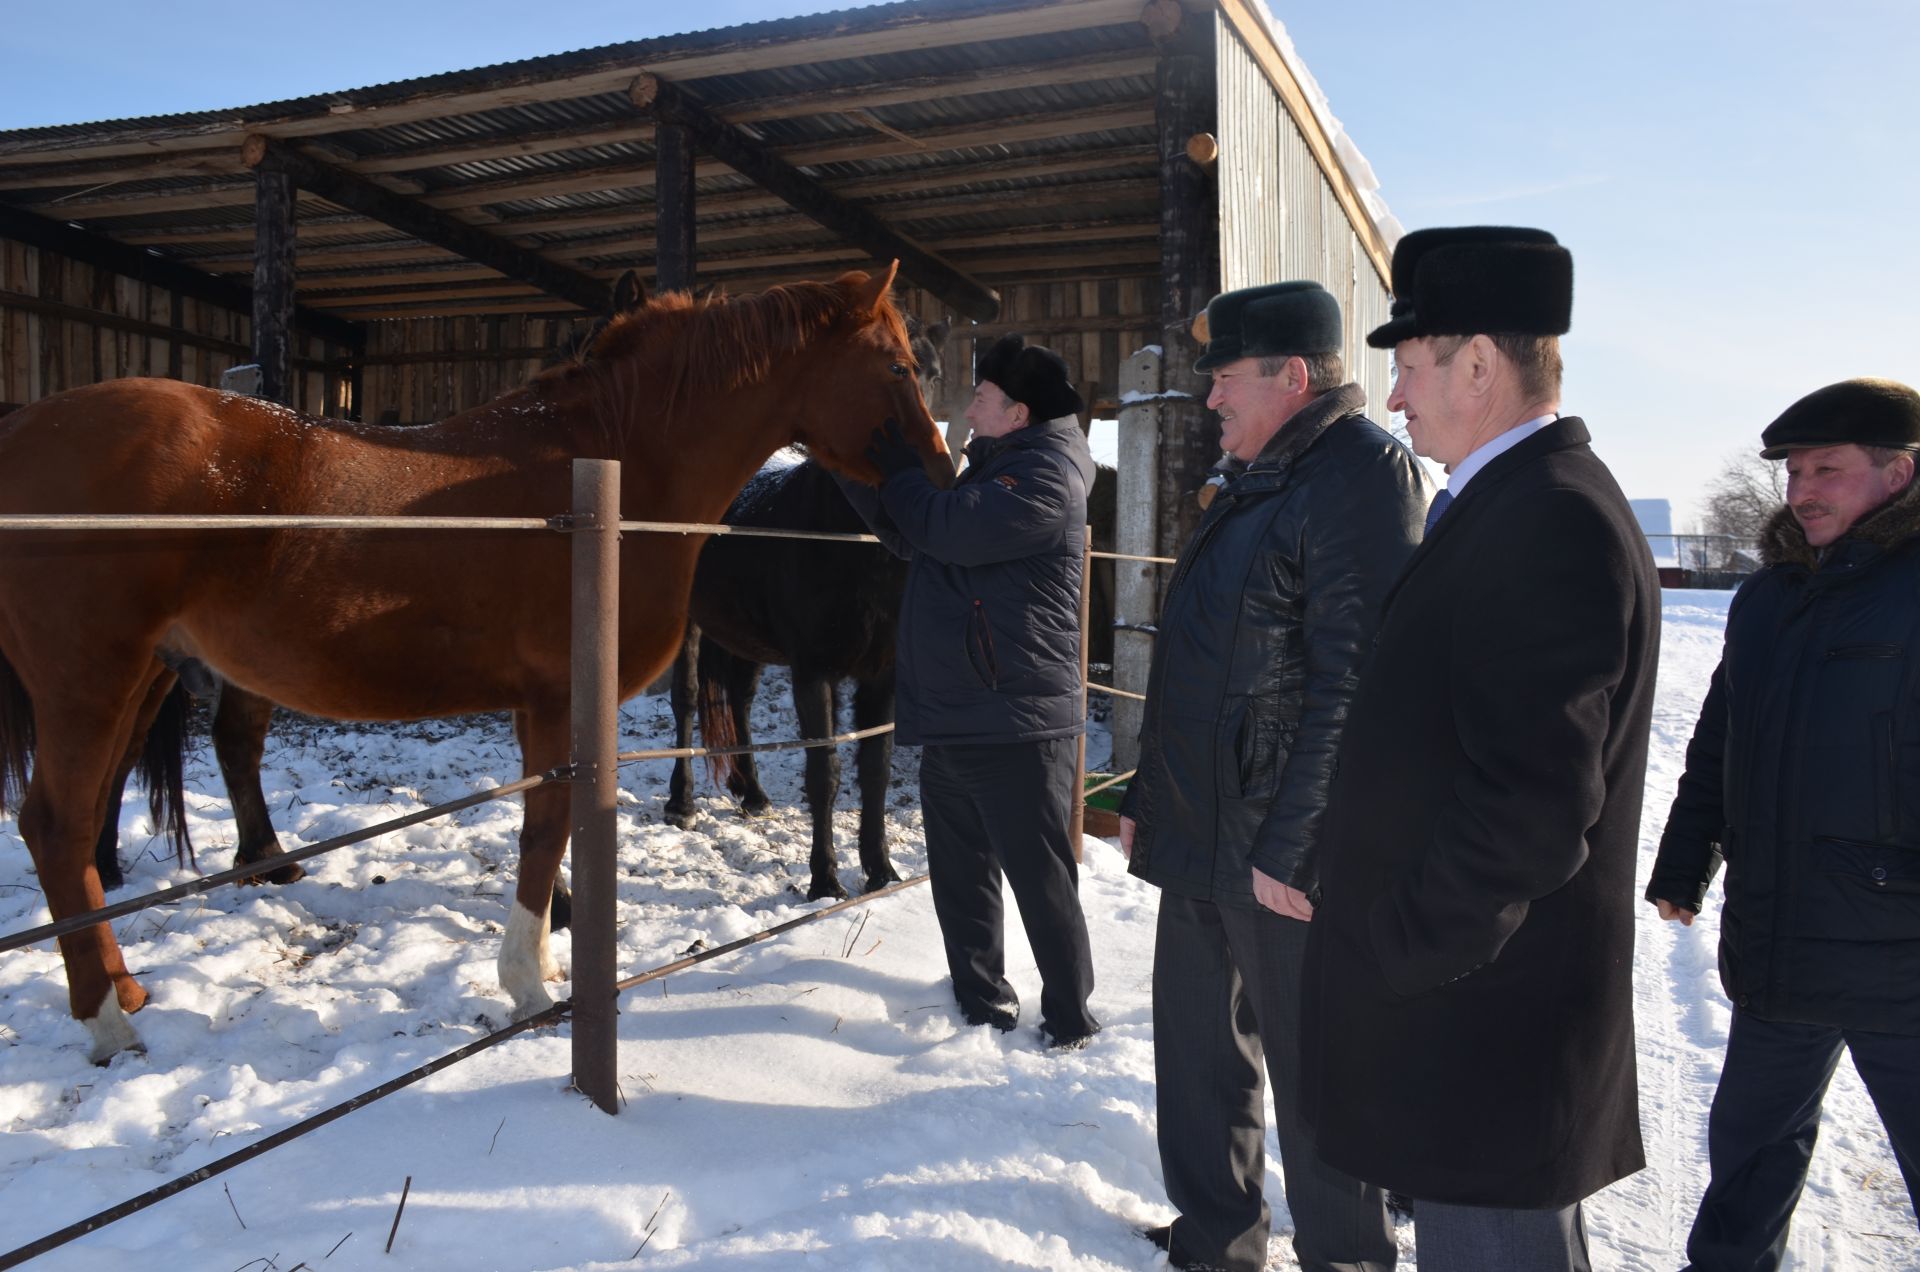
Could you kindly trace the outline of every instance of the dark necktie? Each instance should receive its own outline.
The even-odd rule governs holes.
[[[1453,493],[1447,489],[1443,489],[1435,497],[1426,513],[1425,522],[1425,533],[1430,535],[1433,529],[1453,500]]]

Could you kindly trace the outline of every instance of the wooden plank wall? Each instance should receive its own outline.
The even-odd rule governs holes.
[[[1216,26],[1219,85],[1219,216],[1223,291],[1301,277],[1321,282],[1341,303],[1346,328],[1344,356],[1349,376],[1363,387],[1375,419],[1386,420],[1385,404],[1391,388],[1390,358],[1365,344],[1365,333],[1386,320],[1391,299],[1308,142],[1259,63],[1229,23]]]
[[[368,354],[373,360],[363,373],[364,420],[404,423],[428,422],[480,404],[524,383],[563,352],[569,337],[587,324],[582,317],[507,314],[413,318],[369,323]],[[1114,415],[1119,367],[1130,354],[1158,337],[1152,278],[1126,277],[1081,282],[1033,282],[1000,287],[1003,303],[1001,318],[980,328],[956,325],[945,347],[942,401],[928,403],[936,419],[956,419],[970,396],[976,343],[1013,331],[1060,351],[1098,415]],[[915,288],[898,289],[895,303],[928,324],[952,318],[937,299]]]
[[[120,377],[177,375],[187,381],[215,387],[223,370],[251,360],[251,318],[246,315],[26,244],[0,238],[0,406],[20,406],[62,390]],[[341,404],[328,395],[330,377],[317,367],[297,369],[293,384],[295,407],[314,414],[344,414]],[[312,337],[301,337],[295,356],[314,361],[346,353]],[[91,321],[87,314],[97,314],[108,321]]]

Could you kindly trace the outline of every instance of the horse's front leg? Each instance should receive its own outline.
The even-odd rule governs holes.
[[[701,640],[698,627],[689,622],[672,668],[669,697],[675,728],[675,747],[686,750],[692,746],[698,696],[698,659]],[[682,756],[673,761],[665,821],[681,829],[691,829],[696,819],[692,793],[693,781],[691,760]]]
[[[563,976],[549,949],[549,909],[570,831],[570,796],[565,784],[551,784],[526,792],[520,847],[520,875],[499,957],[498,969],[501,986],[513,1001],[513,1018],[520,1021],[553,1005],[543,983]],[[515,720],[523,743],[523,770],[530,775],[547,771],[566,763],[570,742],[570,712],[565,700],[526,709]]]
[[[235,815],[238,843],[235,862],[247,865],[284,854],[269,813],[261,781],[264,750],[275,708],[272,702],[229,683],[221,686],[212,724],[212,736],[216,757]],[[297,861],[250,879],[250,883],[288,884],[305,877],[305,870]]]
[[[894,738],[890,731],[860,740],[857,753],[857,776],[861,799],[859,838],[859,855],[865,876],[864,891],[871,892],[901,879],[891,863],[886,838],[886,811]],[[853,711],[857,731],[893,722],[895,694],[892,671],[882,677],[856,682]]]
[[[157,675],[146,692],[127,743],[110,779],[104,801],[101,829],[94,851],[95,867],[104,890],[116,889],[125,883],[118,848],[121,813],[126,785],[141,755],[167,696],[176,682],[173,673]],[[155,834],[163,832],[156,817]]]
[[[848,894],[838,880],[833,838],[833,814],[840,778],[839,761],[836,746],[809,747],[805,754],[805,792],[812,820],[811,879],[807,898],[845,898]],[[793,668],[793,696],[801,734],[806,739],[832,735],[835,722],[834,683],[830,677]]]

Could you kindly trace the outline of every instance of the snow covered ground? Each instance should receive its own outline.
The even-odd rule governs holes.
[[[1089,839],[1083,881],[1106,1029],[1085,1052],[1047,1053],[1033,1028],[1039,987],[1016,924],[1008,935],[1013,978],[1029,1007],[1016,1033],[963,1028],[950,1001],[928,892],[917,887],[633,991],[622,1001],[620,1069],[627,1109],[610,1118],[570,1091],[565,1030],[522,1036],[35,1262],[46,1269],[595,1269],[1152,1269],[1161,1259],[1132,1229],[1168,1218],[1154,1144],[1149,984],[1154,892],[1130,878],[1114,846]],[[120,921],[123,944],[154,998],[137,1019],[149,1051],[91,1067],[50,947],[0,956],[0,1253],[180,1175],[471,1040],[507,1019],[493,966],[513,876],[518,803],[504,802],[310,862],[311,877],[286,889],[228,889]],[[775,755],[763,769],[777,814],[749,822],[709,790],[694,832],[664,826],[665,764],[628,766],[622,795],[621,967],[638,971],[803,914],[808,833],[796,755]],[[1674,1269],[1704,1178],[1704,1123],[1729,1017],[1714,975],[1715,912],[1685,930],[1644,909],[1637,973],[1642,1096],[1650,1169],[1596,1197],[1589,1210],[1600,1268]],[[266,757],[266,790],[284,836],[310,842],[518,775],[509,730],[490,721],[279,732]],[[1793,1241],[1793,1269],[1920,1268],[1920,1239],[1875,1115],[1849,1065],[1842,1065]],[[1670,592],[1643,843],[1644,874],[1718,646],[1726,594]],[[208,753],[189,770],[195,834],[208,869],[230,860],[232,820]],[[0,931],[47,919],[23,846],[0,822]],[[901,873],[924,869],[912,752],[899,754],[891,817]],[[643,697],[625,709],[629,742],[666,736],[665,701]],[[794,736],[783,681],[771,676],[761,699],[761,737]],[[188,877],[152,849],[130,866],[131,887],[144,892]],[[852,797],[841,798],[842,878],[857,888]],[[130,798],[122,824],[137,844],[147,833],[145,809]],[[404,1179],[413,1182],[391,1255],[382,1254]],[[1274,1240],[1271,1267],[1295,1268],[1287,1241]],[[1268,1182],[1279,1230],[1288,1222],[1276,1178]]]

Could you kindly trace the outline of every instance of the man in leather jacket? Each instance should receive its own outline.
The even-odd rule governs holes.
[[[1762,534],[1763,569],[1741,588],[1730,609],[1722,662],[1713,675],[1646,894],[1663,918],[1691,924],[1721,863],[1727,866],[1719,964],[1733,1011],[1725,1062],[1708,1123],[1711,1176],[1687,1245],[1696,1272],[1758,1272],[1779,1267],[1817,1134],[1821,1103],[1844,1046],[1877,1105],[1912,1201],[1920,1196],[1920,694],[1920,484],[1915,483],[1915,448],[1920,448],[1920,393],[1890,380],[1853,380],[1825,387],[1794,404],[1763,433],[1764,457],[1787,459],[1787,502]]]
[[[1132,872],[1162,888],[1153,973],[1159,1150],[1168,1197],[1180,1215],[1144,1235],[1168,1250],[1174,1267],[1252,1270],[1265,1267],[1270,1215],[1264,1196],[1263,1059],[1271,1087],[1296,1257],[1307,1272],[1392,1268],[1396,1249],[1381,1192],[1323,1165],[1298,1109],[1299,977],[1319,868],[1318,829],[1341,729],[1383,598],[1420,540],[1427,485],[1411,453],[1365,417],[1362,390],[1343,381],[1341,313],[1333,296],[1312,282],[1290,282],[1226,293],[1208,305],[1201,370],[1214,376],[1208,405],[1222,415],[1222,448],[1247,464],[1221,487],[1175,569],[1163,604],[1140,738],[1140,762],[1122,809],[1122,841]]]

